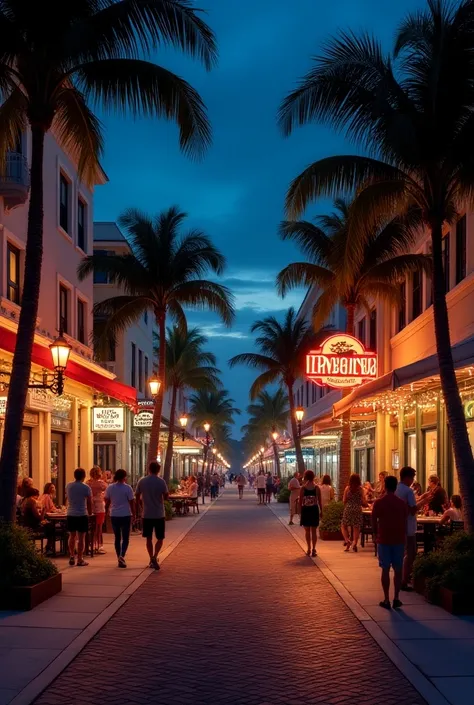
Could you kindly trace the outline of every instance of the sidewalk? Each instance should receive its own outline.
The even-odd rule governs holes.
[[[129,597],[151,573],[144,540],[139,534],[132,534],[127,559],[127,570],[121,570],[117,567],[112,534],[104,534],[106,554],[87,559],[89,564],[86,568],[70,567],[66,558],[58,558],[56,562],[63,575],[63,588],[61,593],[28,612],[12,612],[0,611],[0,705],[31,703],[30,692],[35,692],[35,679],[48,676],[45,670],[49,667],[56,676],[94,635],[126,601]],[[161,562],[169,555],[210,505],[200,506],[201,515],[174,518],[166,524],[165,547],[161,554]]]
[[[381,599],[380,572],[371,541],[357,553],[344,553],[341,543],[318,541],[318,558],[314,560],[348,606],[389,657],[398,665],[416,687],[422,692],[430,705],[471,705],[474,701],[474,617],[454,617],[440,608],[427,603],[422,596],[415,593],[403,593],[401,598],[404,603],[403,611],[388,611],[378,606]],[[304,531],[299,525],[288,526],[288,504],[272,503],[270,508],[306,551]],[[434,685],[437,690],[431,697],[421,689],[420,675]]]

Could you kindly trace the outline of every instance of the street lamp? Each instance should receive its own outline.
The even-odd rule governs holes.
[[[187,425],[188,421],[187,413],[183,412],[179,419],[179,422],[181,426],[182,430],[182,440],[184,443],[185,437],[185,429]]]
[[[274,431],[273,433],[272,431],[272,437],[274,442],[276,442],[279,436],[278,432]]]
[[[48,389],[59,396],[63,395],[64,387],[64,374],[72,348],[61,333],[49,347],[51,353],[54,371],[52,379],[46,370],[43,371],[43,379],[42,383],[33,383],[28,385],[28,388],[37,389]]]
[[[304,408],[302,407],[297,407],[295,410],[295,417],[298,423],[298,438],[302,437],[301,436],[301,423],[303,419],[304,415]]]
[[[207,465],[207,473],[208,469],[207,460],[209,451],[210,443],[210,436],[209,434],[211,426],[207,421],[203,425],[206,435],[205,451],[204,455],[203,468],[203,484],[204,486],[204,473]],[[205,502],[205,494],[204,487],[203,485],[202,497],[202,504],[206,503]]]
[[[148,381],[151,396],[154,398],[157,396],[160,390],[161,386],[161,382],[158,377],[154,376],[152,376]]]

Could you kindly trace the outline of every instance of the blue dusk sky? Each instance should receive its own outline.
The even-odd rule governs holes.
[[[236,297],[237,317],[232,330],[225,329],[214,314],[190,313],[190,324],[199,326],[209,337],[209,347],[217,355],[224,383],[239,408],[244,410],[248,402],[248,390],[255,373],[244,368],[228,369],[227,360],[233,355],[254,349],[249,328],[255,320],[271,314],[281,317],[288,306],[299,307],[305,292],[296,291],[283,301],[277,296],[274,285],[275,276],[283,266],[301,256],[291,244],[281,242],[277,235],[278,222],[282,219],[285,192],[291,179],[317,158],[351,151],[351,146],[327,127],[313,125],[297,130],[288,140],[282,137],[276,126],[276,112],[281,101],[311,66],[311,57],[319,53],[326,38],[341,29],[368,30],[377,35],[388,49],[395,29],[406,12],[424,6],[423,0],[243,0],[200,0],[196,4],[206,9],[208,22],[216,32],[220,55],[218,67],[208,73],[197,63],[173,51],[164,51],[155,57],[156,62],[182,76],[200,92],[208,109],[213,131],[213,144],[201,162],[194,162],[179,152],[176,126],[164,121],[141,120],[135,121],[112,115],[102,115],[106,137],[106,147],[103,164],[110,181],[96,190],[95,220],[115,220],[124,208],[133,206],[155,213],[175,203],[189,214],[189,225],[206,231],[225,255],[228,263],[222,282],[231,287]],[[240,425],[246,421],[244,413],[237,421],[233,436],[240,437]],[[323,211],[329,204],[318,204],[311,212]]]

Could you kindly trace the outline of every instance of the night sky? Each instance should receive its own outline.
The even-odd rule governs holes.
[[[155,213],[176,203],[189,214],[189,225],[206,231],[227,258],[228,266],[223,281],[236,293],[237,321],[231,330],[226,330],[213,314],[193,313],[189,316],[190,325],[198,325],[209,337],[209,348],[217,355],[225,386],[243,411],[248,403],[248,389],[256,373],[243,368],[229,369],[226,361],[235,354],[253,349],[253,341],[249,329],[252,322],[271,313],[280,317],[289,305],[299,306],[304,292],[295,292],[283,301],[277,297],[274,286],[275,274],[289,262],[300,257],[292,245],[280,241],[276,233],[288,184],[309,163],[319,158],[353,150],[342,138],[326,127],[314,125],[299,129],[288,139],[281,137],[276,126],[276,113],[281,100],[311,66],[311,56],[318,54],[325,39],[340,29],[368,30],[376,34],[388,49],[395,29],[406,11],[424,6],[421,0],[231,0],[200,0],[196,4],[208,10],[207,20],[217,34],[220,57],[218,67],[208,74],[198,63],[173,51],[164,51],[155,57],[156,62],[184,77],[200,92],[207,106],[213,129],[213,145],[201,162],[193,162],[179,152],[176,128],[173,124],[148,120],[134,121],[112,115],[102,116],[106,130],[106,149],[103,165],[111,182],[95,191],[95,220],[115,220],[123,208],[133,206]],[[234,436],[239,437],[244,415],[237,420]],[[324,211],[329,204],[318,204],[312,212]]]

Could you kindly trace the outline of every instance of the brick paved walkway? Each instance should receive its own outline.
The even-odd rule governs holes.
[[[150,577],[52,685],[35,701],[40,705],[174,705],[423,705],[423,700],[372,639],[316,567],[267,508],[257,506],[254,495],[249,492],[241,502],[232,489],[206,515],[165,562],[161,572]]]

